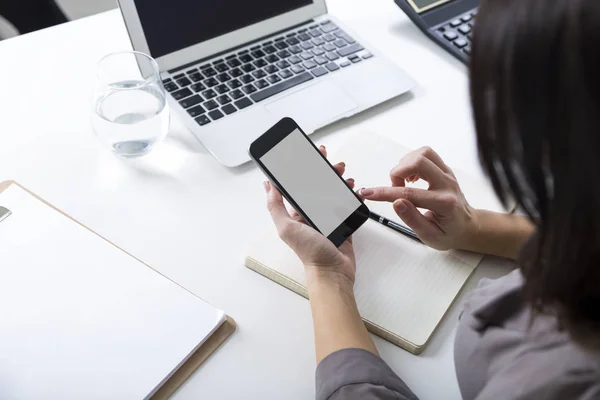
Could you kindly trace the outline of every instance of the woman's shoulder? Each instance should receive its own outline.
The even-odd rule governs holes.
[[[519,400],[532,399],[560,400],[564,399],[577,400],[600,399],[600,357],[593,358],[588,354],[583,354],[579,349],[566,345],[553,348],[545,348],[541,346],[536,349],[527,349],[521,354],[508,361],[502,366],[496,365],[496,370],[490,375],[488,380],[476,397],[477,400],[495,399],[499,398]]]
[[[494,398],[525,399],[541,398],[548,399],[600,399],[600,354],[583,349],[560,326],[556,317],[552,315],[535,315],[528,304],[520,296],[523,279],[521,272],[517,270],[498,280],[485,280],[467,297],[457,336],[455,353],[457,373],[464,399],[490,399]]]

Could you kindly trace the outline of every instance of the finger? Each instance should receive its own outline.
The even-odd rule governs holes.
[[[339,250],[344,254],[352,258],[354,258],[353,244],[353,240],[351,235],[339,248]]]
[[[293,209],[289,211],[291,217],[296,221],[300,222],[305,223],[305,221],[303,217],[294,209]]]
[[[322,153],[325,158],[327,158],[328,154],[327,156],[327,150],[325,146],[324,145],[320,145],[319,148],[320,152]]]
[[[402,159],[399,164],[394,167],[390,173],[391,180],[393,186],[405,186],[405,180],[413,176],[426,180],[432,187],[444,187],[447,180],[446,174],[434,163],[429,159],[421,155],[415,155],[413,154]]]
[[[429,159],[445,173],[452,173],[451,169],[448,167],[438,153],[434,151],[430,146],[426,146],[416,150],[416,153],[421,155]]]
[[[267,206],[270,214],[280,235],[281,235],[289,229],[289,225],[294,221],[288,212],[283,202],[283,198],[280,192],[269,182],[265,182],[264,186],[267,193]]]
[[[413,175],[409,177],[404,181],[411,183],[415,182],[419,180],[418,176],[414,175]]]
[[[379,188],[361,189],[360,193],[368,200],[384,202],[394,202],[400,199],[408,200],[417,207],[427,209],[437,213],[447,213],[452,211],[459,201],[456,198],[453,194],[429,190],[425,190],[416,188],[398,187],[377,187]]]
[[[424,217],[439,226],[440,226],[440,224],[439,218],[437,216],[433,211],[429,210],[424,213],[423,214]],[[440,229],[443,233],[443,229],[440,227]]]
[[[354,189],[355,185],[355,180],[352,178],[350,178],[346,180],[346,182],[351,189]]]
[[[394,203],[394,209],[403,222],[412,229],[423,242],[430,243],[435,240],[436,237],[443,233],[437,225],[422,214],[419,211],[410,201],[404,200],[399,200]]]
[[[361,200],[362,201],[366,200],[366,197],[361,194],[362,191],[366,189],[362,188],[358,190],[355,190],[355,193]]]
[[[410,178],[410,182],[413,183],[419,181],[419,177],[415,175],[414,175]]]
[[[339,175],[341,176],[345,173],[346,165],[344,162],[341,162],[335,165],[334,164],[334,168]]]
[[[395,174],[395,170],[397,166],[390,171],[390,177],[392,185],[392,186],[397,187],[404,187],[407,181],[411,183],[410,178],[404,178],[400,176]],[[403,160],[399,161],[403,163]]]

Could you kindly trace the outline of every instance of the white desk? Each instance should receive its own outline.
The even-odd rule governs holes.
[[[146,158],[126,161],[115,157],[96,140],[90,127],[91,91],[95,63],[105,54],[130,47],[122,19],[117,11],[110,12],[0,43],[0,180],[15,179],[58,207],[235,318],[240,326],[234,337],[174,396],[180,399],[308,399],[314,397],[314,347],[309,302],[243,267],[244,248],[249,239],[270,222],[265,207],[261,173],[250,164],[234,170],[221,167],[176,119],[165,143]],[[351,27],[401,66],[421,85],[412,93],[317,133],[313,138],[334,150],[359,127],[385,134],[410,148],[431,144],[452,166],[480,175],[468,102],[466,68],[424,37],[391,1],[329,0],[331,13],[348,22]],[[453,363],[453,340],[459,306],[454,308],[423,355],[416,357],[380,339],[374,339],[383,357],[422,399],[459,399]],[[469,286],[483,276],[499,276],[507,272],[511,263],[487,257]]]

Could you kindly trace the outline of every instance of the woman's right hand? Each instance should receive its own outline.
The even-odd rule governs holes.
[[[391,186],[387,187],[365,188],[360,190],[359,194],[368,200],[393,203],[394,209],[398,215],[419,237],[423,242],[431,247],[439,250],[460,249],[470,249],[469,242],[477,230],[477,212],[467,203],[454,174],[437,153],[427,146],[407,154],[390,172]],[[420,179],[426,180],[430,184],[427,190],[404,186],[406,182],[414,182]],[[428,210],[423,215],[416,207]]]
[[[304,219],[293,209],[289,213],[284,204],[282,194],[268,181],[264,183],[267,194],[267,206],[280,237],[297,255],[305,266],[308,282],[323,278],[344,281],[351,294],[354,285],[356,266],[351,237],[338,248],[326,237],[305,223]],[[344,176],[346,165],[342,162],[335,165],[334,168],[339,175]],[[350,188],[354,188],[354,179],[350,178],[346,180]],[[320,146],[320,152],[327,158],[327,151],[324,146]]]

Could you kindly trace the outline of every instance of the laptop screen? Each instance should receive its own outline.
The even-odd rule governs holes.
[[[157,58],[237,30],[293,10],[313,4],[313,0],[164,0],[134,0],[151,55]]]

